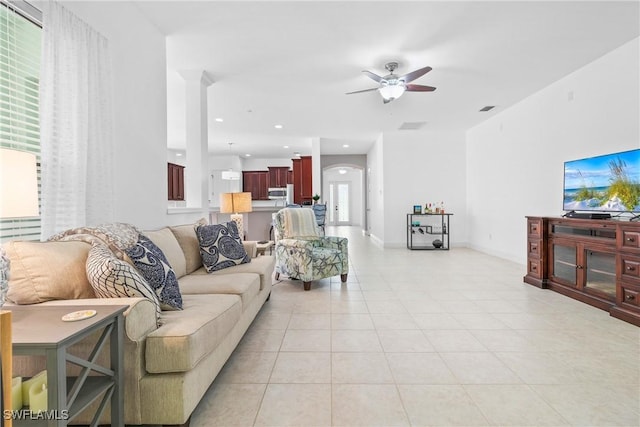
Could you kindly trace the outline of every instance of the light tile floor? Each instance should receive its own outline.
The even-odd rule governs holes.
[[[342,285],[337,277],[312,283],[312,290],[304,292],[301,283],[284,279],[274,284],[271,297],[191,417],[193,426],[640,426],[640,328],[610,317],[607,313],[548,290],[541,290],[523,283],[524,266],[463,248],[434,252],[379,248],[355,228],[340,227],[327,232],[349,237],[350,269],[348,283]]]

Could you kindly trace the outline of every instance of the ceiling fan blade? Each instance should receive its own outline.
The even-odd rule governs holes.
[[[409,73],[401,77],[399,77],[399,80],[404,80],[406,84],[422,76],[428,72],[432,70],[432,68],[430,67],[426,67],[419,69]]]
[[[380,88],[372,88],[370,89],[366,89],[364,90],[349,92],[345,94],[354,94],[366,92],[378,90]]]
[[[363,70],[365,71],[361,71],[364,73],[373,80],[379,83],[381,82],[382,78],[382,77],[375,74],[369,71]]]
[[[425,92],[431,92],[436,90],[436,87],[421,85],[412,84],[408,84],[407,86],[406,84],[406,91]]]

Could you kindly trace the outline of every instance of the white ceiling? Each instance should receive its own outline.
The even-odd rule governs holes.
[[[272,2],[164,1],[138,1],[134,2],[148,19],[167,36],[168,124],[168,148],[185,148],[184,83],[177,70],[205,70],[215,82],[209,89],[209,151],[230,155],[229,142],[235,154],[266,158],[288,158],[296,151],[310,155],[312,138],[320,138],[322,154],[364,154],[381,132],[396,131],[403,122],[426,122],[425,130],[466,130],[639,35],[639,2],[593,1],[544,2],[378,1],[317,2],[301,1]],[[344,93],[377,86],[360,71],[367,70],[385,76],[384,64],[392,60],[400,62],[399,75],[428,65],[434,69],[413,83],[438,87],[433,93],[408,93],[385,106],[376,91],[348,96]],[[486,105],[496,105],[492,112],[477,112]],[[283,130],[274,129],[274,124],[283,124]]]

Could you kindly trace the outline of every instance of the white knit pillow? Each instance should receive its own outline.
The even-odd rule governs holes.
[[[160,314],[160,303],[156,294],[143,277],[139,274],[135,268],[126,262],[119,259],[113,254],[107,246],[100,244],[95,244],[89,252],[86,264],[86,272],[90,283],[97,297],[108,298],[131,297],[142,297],[152,301],[156,309],[157,316]]]

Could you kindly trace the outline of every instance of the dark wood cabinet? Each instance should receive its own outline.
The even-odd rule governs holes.
[[[168,200],[175,201],[181,201],[185,200],[184,183],[184,166],[171,163],[168,163]]]
[[[285,188],[289,181],[289,177],[290,167],[268,167],[268,172],[269,178],[268,187],[273,188]]]
[[[543,288],[547,288],[607,311],[613,316],[634,324],[640,326],[640,303],[638,299],[640,292],[640,224],[620,221],[538,217],[527,217],[527,272],[524,282]]]
[[[267,171],[243,171],[243,191],[252,193],[252,200],[268,200],[268,188],[285,188],[289,184],[293,184],[293,173],[290,167],[283,166],[269,167]],[[311,191],[310,179],[309,181],[309,194]],[[311,200],[311,195],[308,199]]]
[[[543,248],[546,244],[547,237],[545,228],[546,224],[541,218],[535,218],[527,217],[527,274],[528,282],[542,288],[546,287],[546,259],[542,254],[547,252]]]
[[[300,158],[292,159],[293,163],[293,174],[294,196],[294,203],[299,204],[312,204],[312,156],[301,156]]]
[[[267,192],[269,185],[269,171],[243,171],[243,191],[252,193],[252,200],[268,200],[268,196]]]

